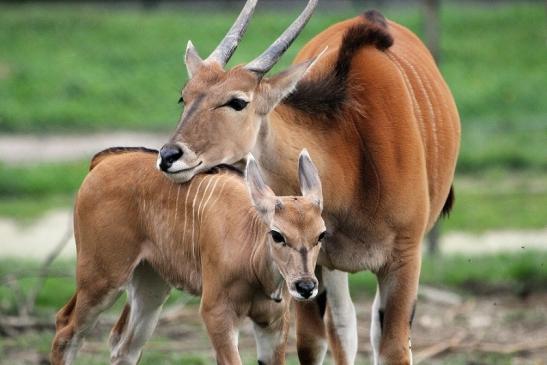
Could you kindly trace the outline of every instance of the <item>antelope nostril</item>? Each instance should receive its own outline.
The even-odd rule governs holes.
[[[297,281],[295,284],[296,291],[305,298],[309,298],[312,294],[316,287],[316,282],[310,279],[305,279],[303,280]]]
[[[166,144],[161,148],[160,153],[160,168],[165,171],[176,161],[181,157],[182,157],[183,153],[182,149],[178,146],[174,144]]]

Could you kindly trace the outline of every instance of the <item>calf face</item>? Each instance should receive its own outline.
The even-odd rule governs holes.
[[[314,298],[318,291],[318,282],[314,273],[317,260],[321,245],[321,241],[325,234],[325,224],[321,216],[322,208],[322,193],[320,180],[317,171],[306,150],[302,150],[299,160],[299,177],[302,196],[276,196],[263,180],[258,165],[251,155],[248,159],[246,173],[246,180],[254,206],[270,231],[268,239],[270,254],[278,269],[285,280],[292,297],[298,300],[306,300]]]

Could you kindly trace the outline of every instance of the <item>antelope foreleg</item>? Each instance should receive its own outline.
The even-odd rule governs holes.
[[[355,309],[350,295],[348,281],[348,274],[335,270],[331,271],[327,269],[323,269],[322,274],[322,279],[327,291],[327,298],[326,319],[328,334],[332,355],[336,364],[341,365],[354,364],[357,352],[357,326]]]
[[[242,363],[239,355],[238,346],[238,327],[239,319],[236,313],[234,313],[232,305],[228,303],[223,303],[221,298],[216,298],[209,300],[204,295],[202,302],[200,312],[216,355],[217,364],[222,365],[241,365]]]
[[[311,301],[303,302],[295,302],[297,348],[299,360],[301,364],[307,364],[314,365],[323,363],[328,346],[326,329],[324,321],[324,317],[326,306],[327,294],[324,292],[317,295],[317,297]]]

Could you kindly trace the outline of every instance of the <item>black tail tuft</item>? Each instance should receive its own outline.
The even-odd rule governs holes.
[[[347,91],[349,75],[353,58],[361,48],[371,45],[382,52],[391,47],[394,41],[390,33],[386,19],[378,11],[368,11],[361,16],[361,21],[348,28],[342,38],[337,59],[332,71],[326,73],[320,77],[311,79],[304,79],[298,85],[295,91],[284,99],[283,103],[318,118],[322,116],[327,126],[344,105],[348,98]]]
[[[441,215],[443,217],[448,217],[453,207],[455,200],[455,195],[453,186],[451,186],[449,193],[442,210]]]

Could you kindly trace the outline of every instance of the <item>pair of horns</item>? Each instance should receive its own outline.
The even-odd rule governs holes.
[[[290,46],[300,33],[311,17],[317,5],[318,0],[309,0],[307,6],[298,17],[268,49],[255,59],[246,65],[245,68],[261,74],[266,74],[271,69]],[[258,0],[248,0],[235,22],[217,47],[205,61],[215,61],[224,67],[233,55],[239,44],[247,28],[256,6]],[[190,42],[187,51],[197,54],[192,44]]]

